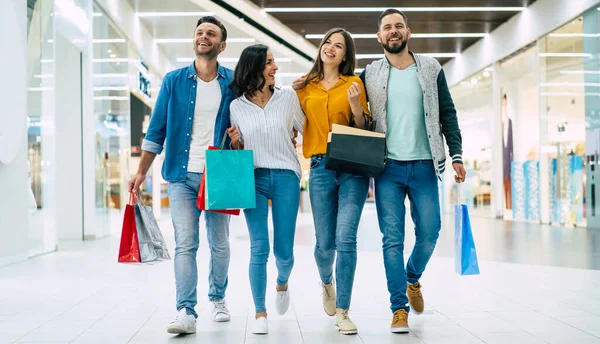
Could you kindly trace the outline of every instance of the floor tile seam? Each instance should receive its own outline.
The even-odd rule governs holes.
[[[95,321],[92,325],[80,333],[76,338],[71,341],[71,343],[77,341],[78,338],[80,337],[90,329],[100,322],[105,318],[106,318],[108,314],[115,310],[118,306],[119,305],[115,305],[111,310],[106,313],[101,317]]]

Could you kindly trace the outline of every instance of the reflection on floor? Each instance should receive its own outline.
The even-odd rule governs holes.
[[[61,245],[61,251],[0,269],[0,343],[257,343],[578,343],[600,343],[600,276],[598,255],[599,233],[591,230],[554,228],[520,223],[506,223],[476,217],[472,218],[482,274],[478,276],[457,276],[453,270],[453,222],[451,216],[446,216],[438,248],[422,281],[426,307],[424,315],[410,315],[411,334],[395,335],[389,333],[391,317],[381,254],[380,235],[373,206],[368,204],[360,227],[358,264],[350,315],[360,329],[357,336],[342,336],[333,329],[333,318],[327,317],[322,309],[319,282],[313,256],[314,233],[311,214],[300,214],[295,252],[296,261],[290,282],[292,305],[285,316],[269,313],[270,335],[255,337],[248,328],[254,312],[248,279],[249,242],[243,217],[232,218],[231,233],[232,255],[227,301],[233,316],[231,323],[212,323],[207,298],[207,242],[203,239],[198,256],[200,272],[198,333],[187,337],[172,337],[164,329],[174,315],[174,282],[172,261],[151,265],[116,264],[119,238]],[[275,263],[272,257],[269,263],[269,289],[266,304],[270,312],[274,309]],[[164,216],[160,224],[173,249],[172,226]],[[410,224],[407,231],[406,251],[410,252],[414,241]]]

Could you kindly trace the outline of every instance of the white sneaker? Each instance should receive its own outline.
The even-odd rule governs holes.
[[[213,321],[218,322],[226,322],[230,321],[231,317],[224,300],[220,300],[222,301],[216,301],[212,302],[213,304],[213,310],[212,314],[213,318]]]
[[[178,313],[175,320],[170,323],[167,328],[167,332],[173,334],[191,334],[196,332],[196,320],[194,316],[187,314],[186,309],[182,308]]]
[[[254,320],[253,327],[252,325],[252,330],[253,334],[268,334],[268,322],[266,317],[261,317],[259,318]]]
[[[289,286],[287,291],[281,291],[277,292],[276,303],[275,301],[276,310],[279,315],[284,315],[287,311],[289,309],[290,301]]]

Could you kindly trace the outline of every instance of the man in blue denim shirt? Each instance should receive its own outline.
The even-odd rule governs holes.
[[[227,32],[222,23],[211,15],[198,20],[192,47],[197,57],[192,65],[170,72],[165,76],[142,148],[143,152],[138,172],[129,183],[130,190],[137,193],[156,155],[161,153],[166,139],[167,143],[162,173],[164,179],[169,182],[169,196],[176,243],[174,262],[176,285],[176,293],[178,316],[168,325],[167,332],[182,334],[195,333],[197,313],[194,309],[197,303],[197,269],[196,256],[199,245],[199,219],[201,211],[195,206],[205,162],[205,152],[209,145],[219,145],[230,124],[229,106],[234,97],[233,91],[228,87],[233,78],[233,71],[218,65],[217,57],[226,47]],[[230,315],[224,300],[228,279],[228,270],[230,258],[229,235],[229,215],[205,212],[208,241],[211,253],[209,268],[209,298],[213,305],[213,320],[218,322],[229,321]]]

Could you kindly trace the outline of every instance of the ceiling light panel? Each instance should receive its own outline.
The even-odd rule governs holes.
[[[526,7],[399,7],[398,10],[405,12],[517,12],[524,11]],[[294,13],[305,12],[303,13],[312,12],[334,12],[338,13],[343,12],[382,12],[388,9],[387,7],[312,7],[306,7],[294,8],[290,7],[288,8],[266,8],[262,11],[269,13]]]

